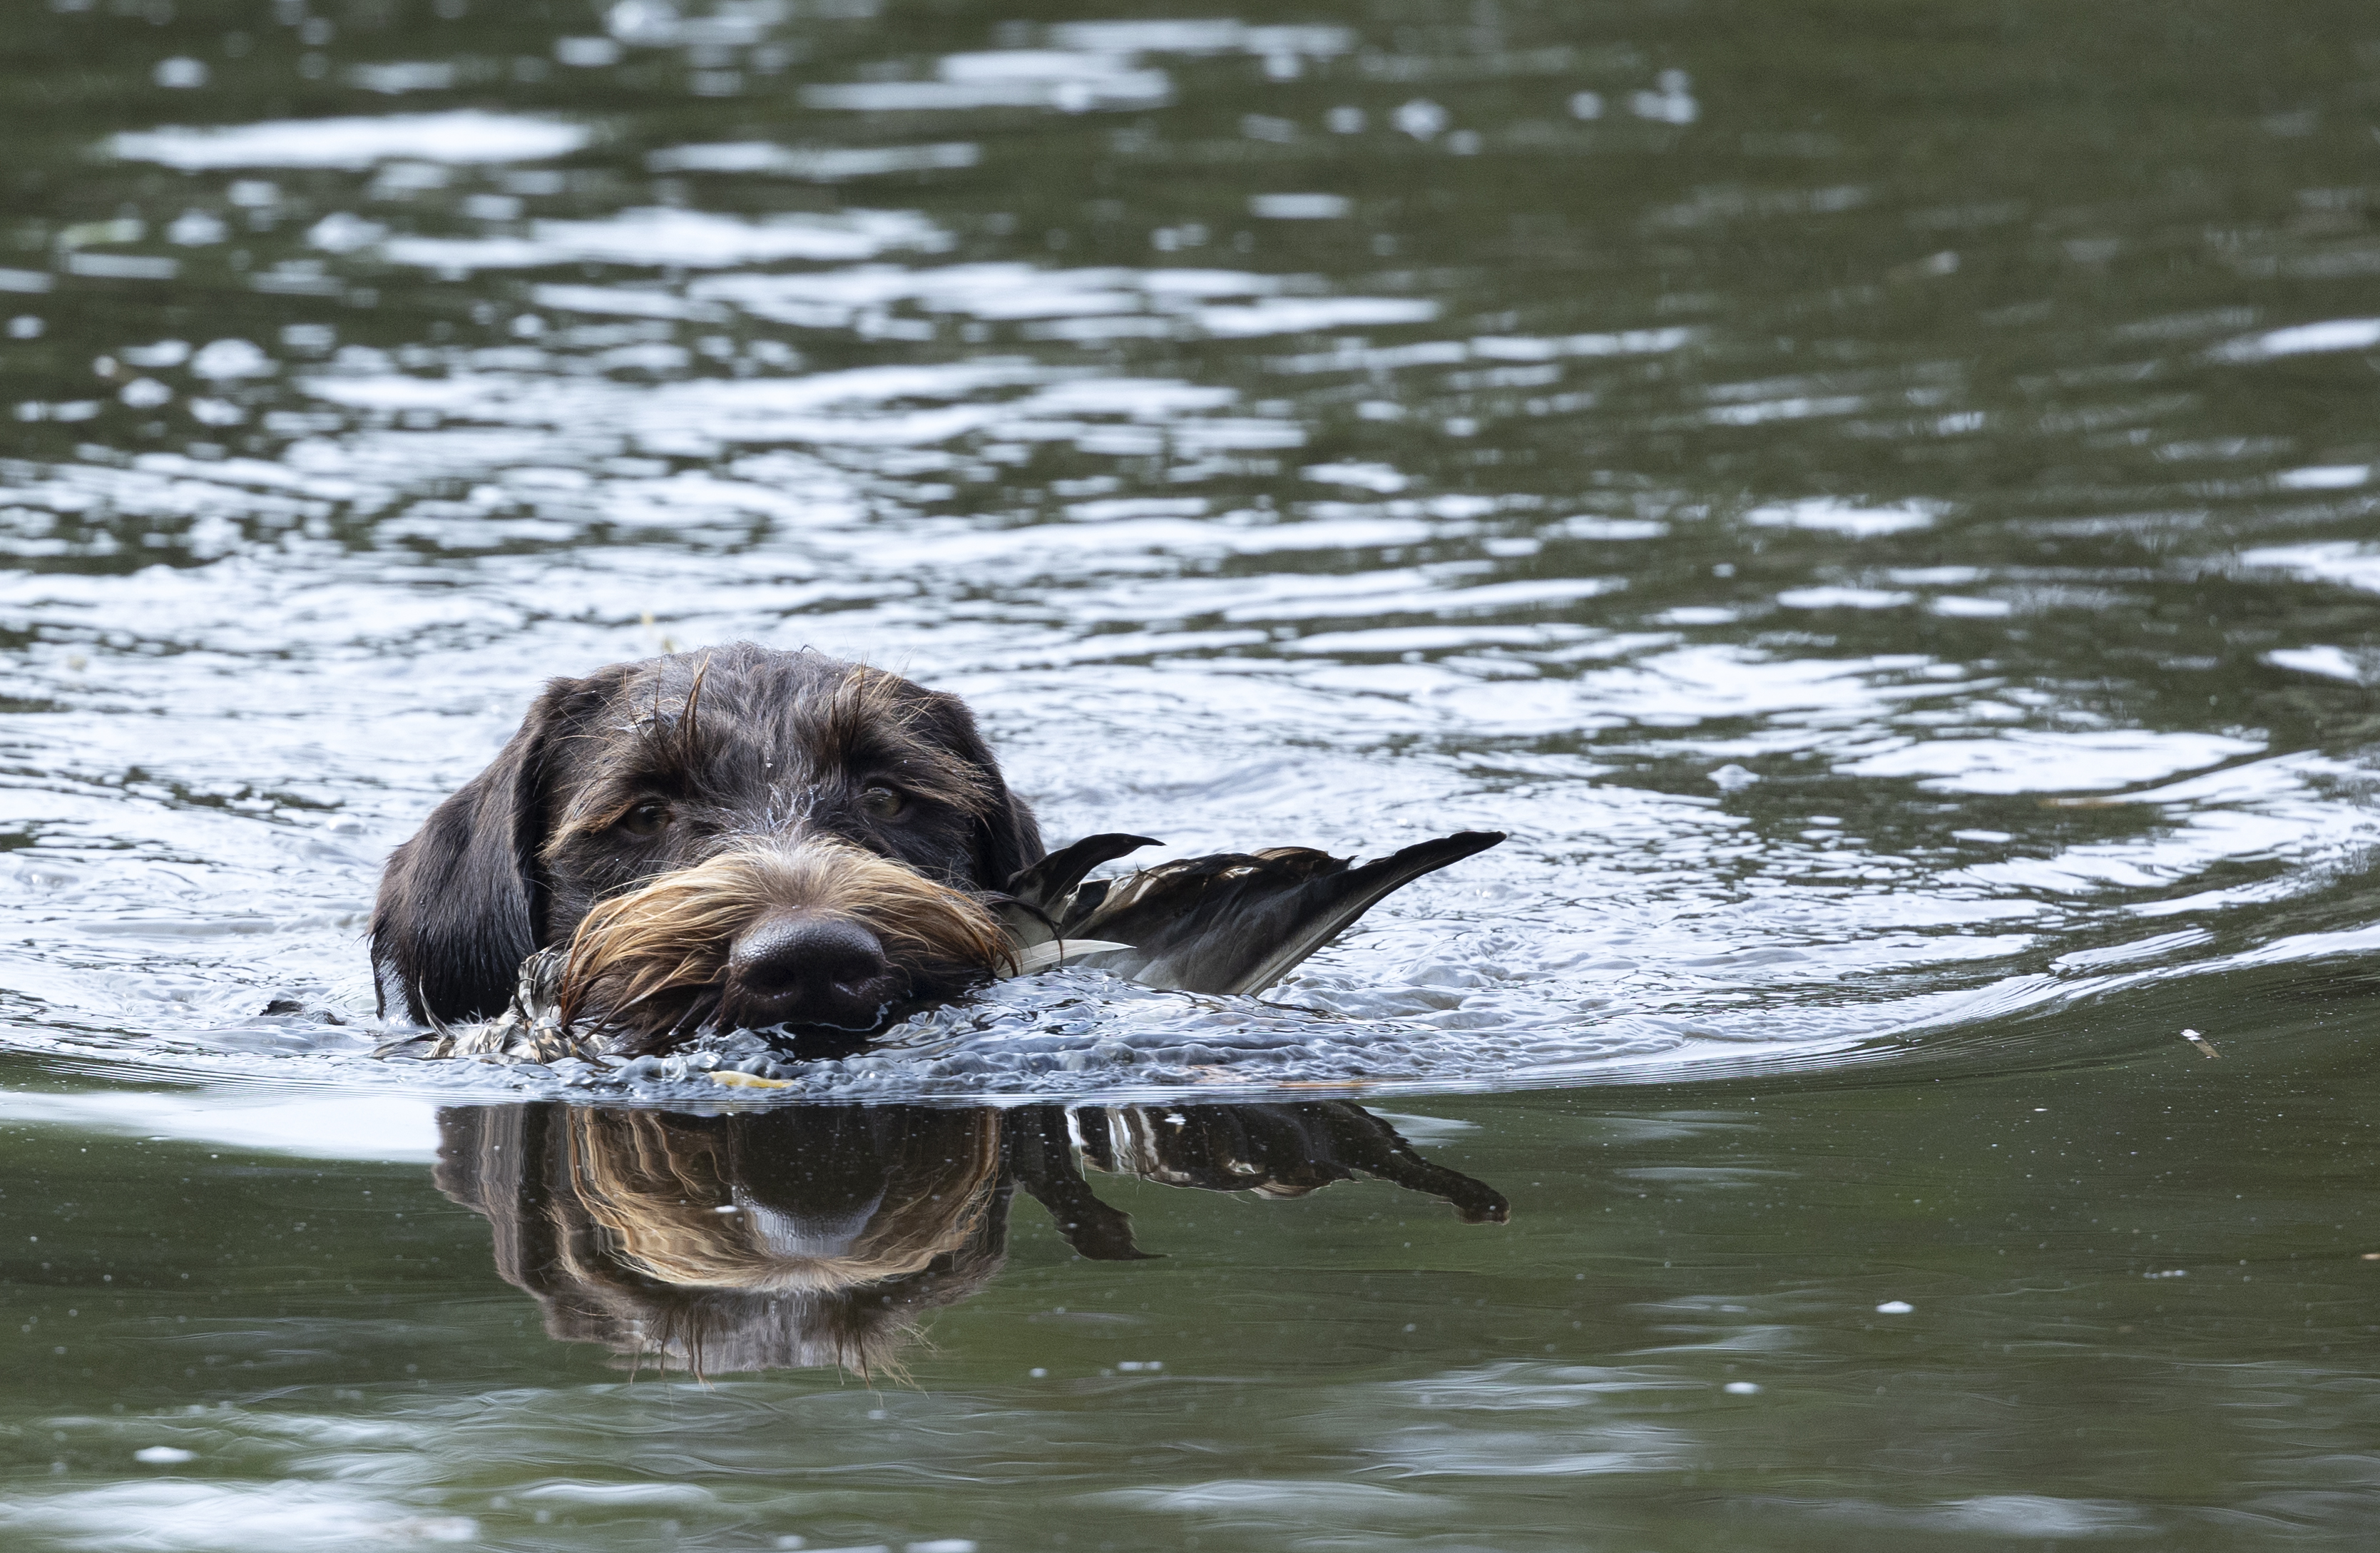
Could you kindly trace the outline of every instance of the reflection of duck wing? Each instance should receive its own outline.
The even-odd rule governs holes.
[[[1082,1107],[1067,1112],[1067,1123],[1087,1163],[1102,1171],[1182,1186],[1281,1197],[1297,1197],[1362,1172],[1448,1202],[1464,1223],[1503,1222],[1509,1218],[1509,1202],[1490,1185],[1423,1159],[1388,1122],[1347,1100],[1286,1104],[1110,1108]]]
[[[1463,1223],[1507,1222],[1510,1213],[1509,1200],[1488,1184],[1425,1159],[1388,1122],[1351,1102],[1322,1102],[1317,1109],[1325,1112],[1325,1124],[1336,1159],[1406,1189],[1447,1200]]]
[[[1014,892],[1049,918],[1040,936],[1108,940],[1132,946],[1083,956],[1079,962],[1160,989],[1218,994],[1254,993],[1270,986],[1392,892],[1414,880],[1501,842],[1502,832],[1463,832],[1414,845],[1359,867],[1312,848],[1287,847],[1172,861],[1118,879],[1077,882],[1088,868],[1148,843],[1137,837],[1099,836],[1068,847],[1027,873],[1049,869],[1047,878],[1018,881],[1046,891],[1037,898]]]
[[[1065,1114],[1057,1107],[1037,1106],[1008,1112],[1003,1123],[1002,1143],[1009,1172],[1050,1215],[1061,1234],[1077,1254],[1092,1261],[1150,1259],[1152,1255],[1138,1250],[1132,1234],[1129,1215],[1103,1202],[1093,1193],[1074,1162]]]

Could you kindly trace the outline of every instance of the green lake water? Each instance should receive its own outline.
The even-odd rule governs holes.
[[[2380,584],[2380,15],[2364,6],[1323,3],[1282,12],[773,0],[0,0],[0,1544],[30,1549],[1416,1549],[2362,1548],[2380,1520],[2380,1226],[2370,1221]],[[1396,896],[1261,1001],[1176,1005],[1077,979],[1012,994],[1052,1061],[1014,1063],[999,1029],[821,1074],[786,1100],[567,1086],[540,1070],[385,1063],[360,936],[382,860],[497,748],[545,677],[738,637],[865,657],[967,698],[1051,837],[1145,831],[1180,854],[1286,843],[1366,855],[1462,827],[1512,839]]]

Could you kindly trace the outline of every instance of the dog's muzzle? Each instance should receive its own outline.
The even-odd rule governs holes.
[[[856,920],[803,915],[766,917],[737,938],[728,954],[720,1018],[722,1025],[754,1027],[792,1024],[865,1031],[873,1027],[905,989],[875,934]]]
[[[1014,956],[1005,934],[986,904],[886,858],[838,842],[813,840],[795,843],[747,843],[598,904],[581,923],[569,947],[558,1000],[564,1023],[601,1028],[647,1049],[710,1025],[724,1028],[787,1026],[864,1033],[880,1026],[902,1004],[917,999],[947,997],[1002,970]]]

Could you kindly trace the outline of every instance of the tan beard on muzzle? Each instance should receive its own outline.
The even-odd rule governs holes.
[[[789,845],[762,842],[738,843],[696,866],[665,875],[598,904],[581,922],[569,945],[557,1000],[561,1020],[660,1042],[692,1032],[718,1012],[732,952],[739,938],[771,917],[797,916],[849,921],[873,934],[910,989],[941,995],[1013,968],[1014,952],[1001,925],[984,902],[926,878],[900,863],[835,841],[811,840]]]

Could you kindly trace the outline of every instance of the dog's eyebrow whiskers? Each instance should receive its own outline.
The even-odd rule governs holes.
[[[698,716],[702,689],[710,666],[711,657],[707,652],[698,664],[685,697],[677,728],[677,743],[679,758],[691,768],[695,760],[698,733]]]
[[[984,813],[992,802],[990,774],[944,747],[930,734],[932,699],[903,695],[904,681],[880,671],[856,666],[833,685],[804,698],[802,714],[815,730],[816,747],[821,765],[859,776],[872,770],[897,774],[917,795],[971,814]]]

